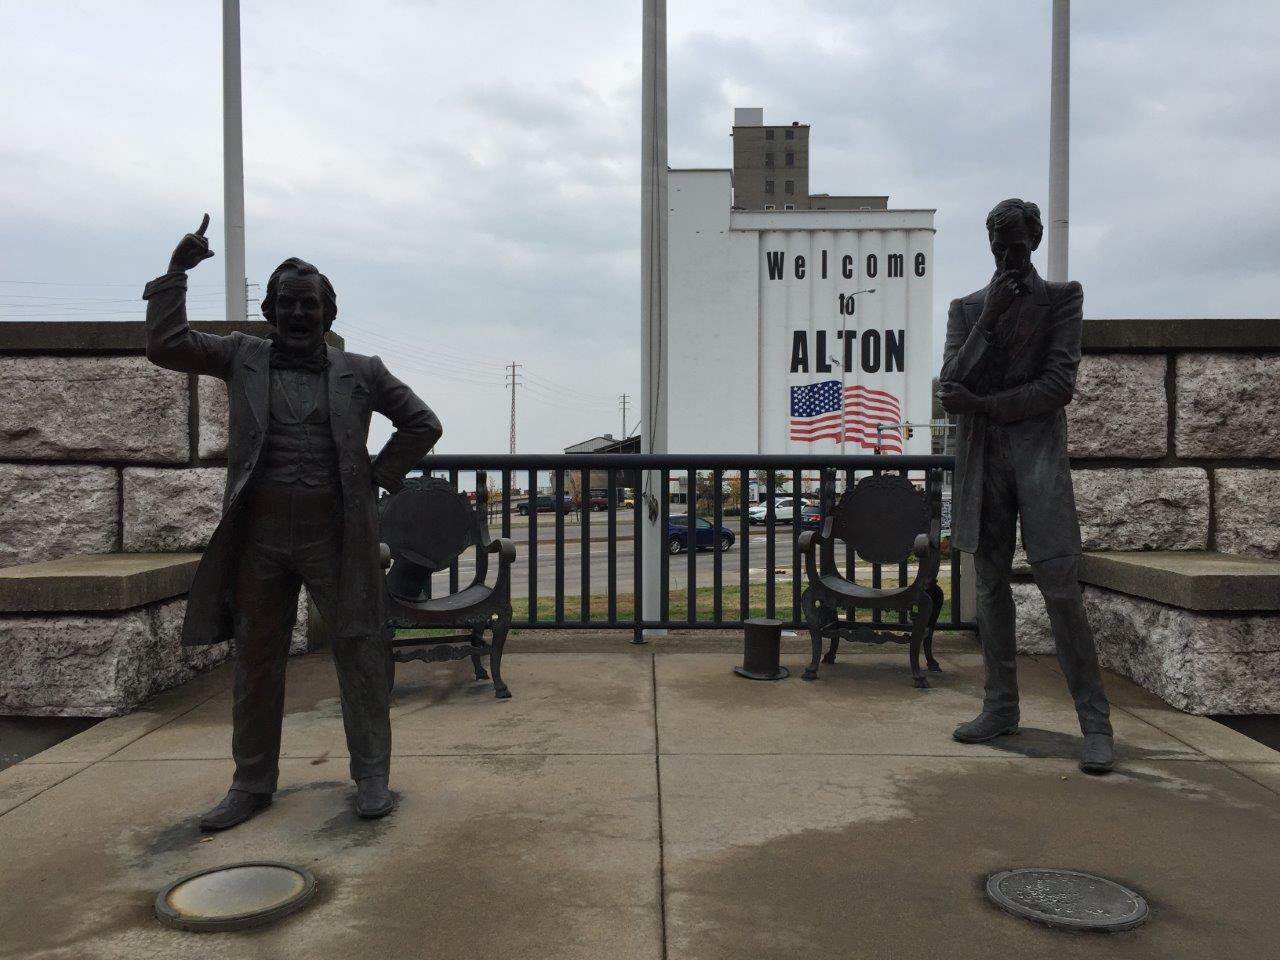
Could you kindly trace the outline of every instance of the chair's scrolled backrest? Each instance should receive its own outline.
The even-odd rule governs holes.
[[[393,559],[407,561],[432,572],[448,569],[453,561],[469,548],[477,545],[481,539],[481,518],[465,493],[455,491],[449,482],[441,478],[424,477],[408,480],[400,491],[390,497],[382,513],[380,539],[389,546]]]
[[[831,513],[834,536],[852,546],[859,557],[870,562],[897,563],[910,556],[916,536],[929,531],[930,514],[927,496],[902,475],[884,474],[865,478],[843,493]]]

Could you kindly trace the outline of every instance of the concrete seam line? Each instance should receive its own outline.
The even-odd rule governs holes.
[[[0,819],[7,816],[43,794],[44,793],[66,781],[73,778],[91,767],[93,763],[86,763],[81,769],[73,771],[53,783],[49,784],[34,794],[3,813],[0,813]],[[54,764],[46,764],[46,766],[51,766]],[[18,764],[14,767],[22,765]]]
[[[1235,773],[1256,784],[1262,788],[1280,796],[1280,790],[1252,776],[1244,770],[1236,768],[1235,764],[1242,764],[1247,761],[1224,761],[1222,764]],[[1257,765],[1267,765],[1264,762]]]
[[[90,769],[100,763],[108,761],[121,751],[149,734],[158,730],[193,711],[215,697],[218,693],[213,693],[208,696],[181,713],[173,717],[156,727],[146,731],[104,756],[92,761],[87,761],[82,769],[50,785],[23,801],[4,813],[0,817],[6,816],[40,796],[45,792]],[[66,763],[85,762],[83,761],[62,761]]]
[[[1182,737],[1151,720],[1138,716],[1126,708],[1112,703],[1112,707],[1128,715],[1139,722],[1149,725],[1192,750],[1209,761],[1226,767],[1232,762],[1249,762],[1235,760],[1229,761],[1220,759],[1212,756]],[[1217,723],[1207,717],[1200,717],[1208,722]],[[1266,764],[1265,760],[1260,762]]]
[[[661,751],[658,712],[658,694],[656,672],[656,655],[651,652],[651,676],[653,704],[654,758],[656,788],[658,835],[658,866],[661,950],[663,960],[668,960],[668,942],[665,863],[665,844],[661,768]]]

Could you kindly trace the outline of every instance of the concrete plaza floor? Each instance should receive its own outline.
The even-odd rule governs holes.
[[[977,709],[982,667],[969,639],[948,638],[929,691],[911,687],[904,650],[864,649],[846,654],[814,684],[797,679],[805,658],[793,641],[783,654],[792,679],[758,684],[733,675],[738,640],[670,637],[636,648],[621,635],[550,637],[526,634],[512,639],[504,668],[515,697],[502,703],[462,665],[401,665],[393,708],[395,813],[380,822],[354,818],[333,666],[323,653],[291,661],[280,790],[272,807],[247,824],[208,839],[197,831],[197,814],[220,797],[229,780],[229,672],[224,667],[0,773],[0,958],[539,958],[716,960],[720,958],[1262,958],[1280,955],[1280,754],[1207,719],[1183,716],[1125,680],[1109,676],[1120,764],[1108,778],[1087,777],[1076,769],[1077,731],[1062,677],[1051,659],[1022,660],[1023,732],[981,747],[954,743],[949,731]],[[304,911],[269,928],[233,934],[185,934],[161,928],[151,915],[154,896],[169,880],[202,867],[251,859],[279,859],[306,865],[318,875],[319,895]],[[1054,932],[1000,912],[984,899],[983,878],[1001,868],[1039,865],[1094,871],[1130,884],[1150,899],[1151,920],[1135,932],[1109,936]]]

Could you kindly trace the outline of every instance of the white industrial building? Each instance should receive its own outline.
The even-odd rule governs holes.
[[[666,449],[672,452],[853,454],[873,452],[878,438],[882,452],[930,453],[932,338],[933,210],[891,210],[883,197],[834,197],[807,194],[807,126],[775,127],[779,147],[802,141],[803,151],[779,149],[776,162],[769,138],[750,131],[767,150],[764,161],[745,171],[735,144],[735,169],[671,170],[669,175],[666,337],[653,361],[660,368],[666,417]],[[756,209],[735,207],[734,176],[771,178],[753,186]],[[760,110],[739,111],[734,136],[762,119]],[[911,439],[894,429],[874,430],[876,424],[920,423]],[[762,201],[773,195],[793,198],[796,209],[777,209]],[[804,162],[803,179],[797,175],[796,154]],[[803,200],[793,191],[797,181],[805,188]]]

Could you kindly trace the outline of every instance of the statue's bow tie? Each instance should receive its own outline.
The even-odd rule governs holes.
[[[329,360],[326,349],[322,349],[310,355],[300,357],[289,354],[277,349],[272,349],[270,356],[270,366],[274,369],[304,370],[316,373],[323,373],[329,366]]]

